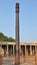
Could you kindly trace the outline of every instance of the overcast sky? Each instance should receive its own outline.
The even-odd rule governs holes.
[[[20,11],[19,15],[20,29],[20,41],[25,42],[32,42],[37,41],[37,0],[0,0],[0,32],[1,32],[8,36],[9,38],[9,36],[13,38],[15,38],[15,27],[16,17],[15,10],[15,6],[17,2],[20,4]]]

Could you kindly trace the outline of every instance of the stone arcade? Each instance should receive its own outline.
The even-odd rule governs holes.
[[[8,56],[15,55],[16,49],[16,43],[14,42],[0,42],[0,54],[3,56]],[[37,56],[37,42],[32,43],[28,43],[22,42],[20,44],[20,55],[35,55],[36,54]]]

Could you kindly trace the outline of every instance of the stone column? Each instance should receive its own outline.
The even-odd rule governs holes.
[[[13,46],[13,56],[14,54],[14,44]]]
[[[26,44],[25,46],[25,55],[27,55],[27,54],[26,51],[27,53],[26,48]]]
[[[16,65],[20,65],[20,47],[19,36],[19,3],[16,3],[16,56],[15,61],[16,59]]]
[[[22,47],[22,57],[23,55],[23,45]]]
[[[36,56],[37,54],[37,45],[36,47]]]
[[[7,58],[8,56],[8,43],[7,45]]]
[[[0,56],[2,53],[2,45],[0,45]]]
[[[32,55],[32,49],[30,44],[30,55]]]
[[[36,47],[36,45],[35,48],[35,55],[37,55],[36,50],[37,52]]]
[[[33,56],[34,54],[34,46],[33,48]]]
[[[12,50],[13,52],[12,47],[10,44],[10,49],[9,50],[11,56],[12,54]]]
[[[20,46],[20,56],[21,54],[21,44]]]
[[[35,65],[37,65],[37,47],[36,49],[37,45],[35,43]]]

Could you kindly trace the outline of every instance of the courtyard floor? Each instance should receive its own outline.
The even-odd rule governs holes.
[[[20,65],[37,65],[37,56],[31,56],[25,55],[27,56],[20,56]],[[2,60],[2,65],[15,65],[15,59],[16,61],[15,56],[9,56],[7,57],[3,57]]]

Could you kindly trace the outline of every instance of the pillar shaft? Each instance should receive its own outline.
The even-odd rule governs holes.
[[[13,46],[13,56],[14,54],[14,44]]]
[[[35,65],[37,65],[37,52],[36,43],[35,46]]]
[[[19,65],[20,63],[20,48],[19,37],[19,3],[16,3],[16,65]]]
[[[35,45],[35,55],[37,55],[37,50]]]
[[[0,45],[0,56],[2,53],[2,45]]]
[[[26,44],[25,46],[25,56],[26,54]]]
[[[32,47],[30,45],[30,55],[32,55]]]
[[[21,54],[21,44],[20,46],[20,56]]]
[[[7,58],[8,56],[8,43],[7,45]]]
[[[34,54],[34,46],[33,48],[33,56]]]

